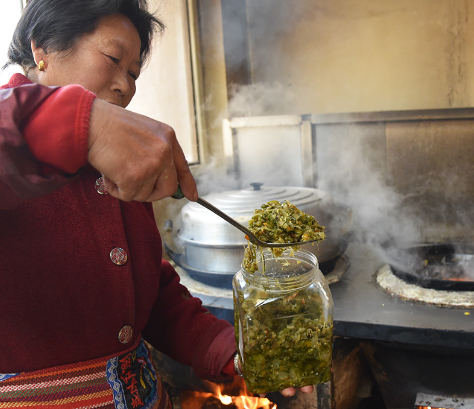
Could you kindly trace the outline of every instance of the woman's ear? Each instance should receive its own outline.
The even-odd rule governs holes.
[[[35,41],[31,39],[31,48],[34,59],[36,66],[41,70],[39,71],[43,71],[46,69],[48,62],[48,56],[47,54],[42,47],[36,47]]]

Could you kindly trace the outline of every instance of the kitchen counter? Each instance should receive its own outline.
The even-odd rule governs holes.
[[[415,302],[406,301],[385,292],[374,284],[374,276],[378,269],[385,263],[371,248],[361,245],[351,244],[346,253],[349,258],[351,265],[340,281],[330,286],[334,301],[335,335],[339,336],[438,347],[470,348],[474,349],[474,309],[441,307]]]
[[[374,284],[374,276],[379,268],[385,263],[378,254],[367,245],[351,244],[345,253],[351,265],[339,281],[329,285],[334,301],[334,332],[335,336],[446,348],[465,348],[474,350],[474,308],[451,308],[406,301],[385,292]],[[232,290],[220,289],[200,283],[190,278],[184,270],[177,268],[183,282],[193,295],[201,299],[204,306],[217,316],[233,323],[233,307]]]

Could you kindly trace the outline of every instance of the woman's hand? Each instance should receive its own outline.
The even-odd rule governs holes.
[[[123,201],[135,201],[151,202],[173,195],[179,183],[184,194],[189,200],[197,200],[198,195],[195,181],[191,173],[183,152],[177,140],[173,129],[165,124],[142,115],[134,113],[96,98],[93,104],[90,121],[88,160],[91,165],[103,174],[105,184],[109,194]]]
[[[306,386],[295,388],[292,387],[284,389],[285,390],[280,391],[283,396],[287,397],[294,396],[297,390],[303,393],[312,393],[314,390],[314,386],[312,385],[308,385]]]

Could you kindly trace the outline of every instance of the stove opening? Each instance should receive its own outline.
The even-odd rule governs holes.
[[[393,273],[398,277],[410,284],[415,284],[425,288],[429,288],[437,290],[462,291],[474,291],[474,247],[470,245],[449,243],[444,244],[438,244],[417,246],[399,251],[403,256],[403,267],[399,266],[392,266]]]

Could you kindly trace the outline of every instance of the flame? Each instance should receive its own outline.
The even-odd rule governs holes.
[[[452,408],[443,408],[428,406],[416,406],[416,409],[454,409]]]
[[[256,409],[260,408],[265,409],[270,409],[277,408],[277,406],[271,402],[266,398],[240,396],[237,396],[233,402],[239,409]]]
[[[277,406],[270,401],[266,398],[256,397],[248,392],[243,381],[240,381],[240,378],[235,378],[234,382],[230,385],[235,387],[237,383],[240,395],[236,396],[222,395],[222,390],[229,390],[229,385],[223,384],[219,385],[217,384],[213,384],[216,386],[214,394],[224,405],[228,405],[233,404],[239,409],[276,409]]]
[[[473,282],[472,278],[464,276],[465,277],[441,277],[442,280],[455,281]]]
[[[206,400],[211,399],[217,399],[222,403],[222,407],[230,406],[239,409],[277,409],[277,405],[266,398],[258,397],[251,394],[246,388],[244,381],[237,377],[231,384],[217,384],[209,382],[205,382],[206,388],[213,392],[205,392],[187,391],[181,394],[181,404],[184,409],[196,409],[201,408]]]
[[[228,395],[223,395],[222,397],[222,394],[219,398],[222,403],[226,405],[228,405],[232,403],[232,397]]]

